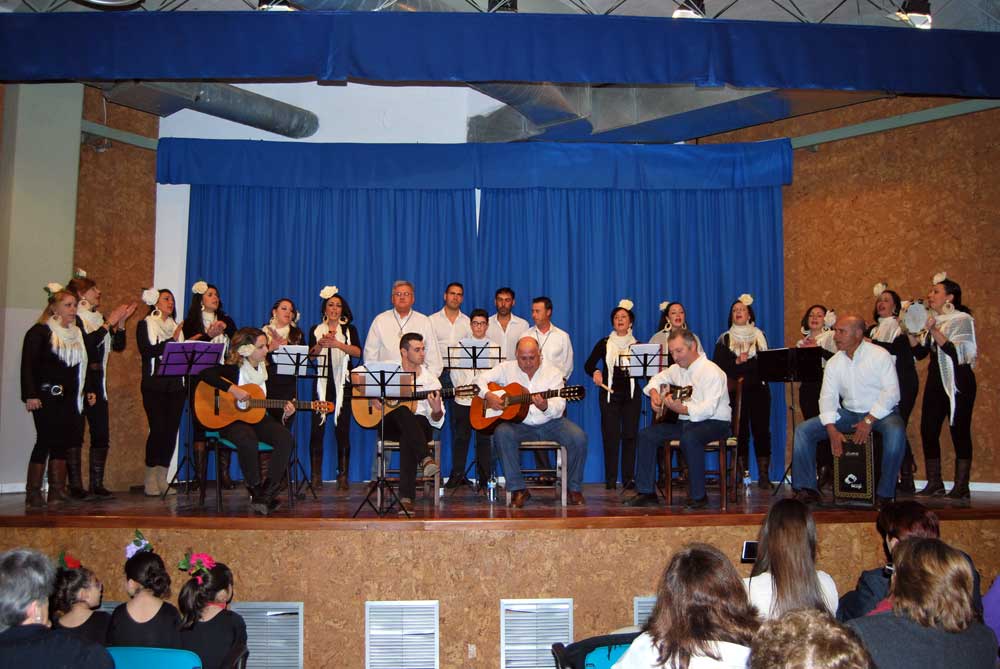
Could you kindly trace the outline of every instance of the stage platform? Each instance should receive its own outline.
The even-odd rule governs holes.
[[[140,494],[118,494],[114,501],[74,505],[55,511],[25,512],[23,494],[0,495],[0,550],[27,545],[53,556],[68,549],[102,578],[108,600],[123,600],[123,552],[135,529],[141,529],[170,567],[176,596],[184,576],[173,568],[187,549],[210,552],[235,571],[237,599],[252,601],[303,601],[305,667],[364,667],[365,601],[430,600],[439,602],[440,667],[492,669],[499,665],[500,599],[571,597],[574,604],[573,638],[585,638],[631,624],[635,597],[652,595],[664,565],[675,550],[690,542],[712,543],[730,557],[744,576],[751,567],[738,564],[742,541],[753,539],[773,497],[754,488],[748,502],[742,499],[721,514],[716,496],[710,496],[710,508],[689,512],[677,506],[633,509],[621,505],[620,493],[596,484],[585,486],[586,506],[561,508],[552,491],[533,491],[533,498],[519,511],[488,502],[469,488],[447,491],[436,503],[419,493],[412,520],[393,515],[380,519],[367,506],[352,519],[368,488],[354,483],[346,495],[327,483],[316,500],[299,500],[293,509],[286,503],[271,517],[250,514],[243,489],[225,492],[223,513],[216,514],[212,490],[205,509],[196,507],[196,497],[146,498]],[[832,575],[841,593],[853,587],[860,571],[880,565],[883,559],[873,510],[818,507],[814,508],[818,539],[818,566]],[[943,539],[972,555],[987,589],[1000,569],[1000,493],[974,493],[971,504],[936,498],[922,501],[940,513]]]

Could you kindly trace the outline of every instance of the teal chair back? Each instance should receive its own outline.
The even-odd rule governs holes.
[[[137,647],[113,646],[106,649],[114,660],[116,669],[202,669],[202,663],[200,657],[191,651],[176,649]]]

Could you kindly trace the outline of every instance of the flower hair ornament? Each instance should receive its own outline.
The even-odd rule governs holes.
[[[62,285],[56,282],[50,282],[44,286],[44,289],[47,294],[50,299],[56,294],[64,289]]]
[[[620,300],[617,307],[630,311],[634,308],[634,304],[630,299],[625,298]]]
[[[76,268],[74,274],[74,278],[83,279],[87,278],[87,273],[84,269],[80,268]]]
[[[753,297],[749,293],[744,293],[739,296],[738,301],[748,307],[752,305],[754,301]]]
[[[948,276],[946,272],[942,271],[935,274],[932,278],[932,284],[936,285],[937,284],[941,283],[946,280]]]
[[[237,350],[237,352],[241,357],[246,358],[250,356],[254,351],[256,349],[256,345],[253,343],[248,343],[240,346]]]
[[[80,560],[71,555],[64,549],[58,556],[58,563],[61,568],[69,570],[72,569],[79,569],[82,565]]]
[[[142,291],[141,300],[148,306],[154,306],[159,298],[159,291],[154,288],[149,288]]]
[[[210,570],[216,566],[216,562],[213,557],[206,553],[194,553],[189,549],[185,554],[184,558],[179,562],[178,567],[197,580],[198,584],[202,586],[204,577],[209,575]]]
[[[834,310],[831,307],[826,313],[824,317],[824,329],[828,330],[833,328],[837,320],[837,316]]]
[[[140,530],[136,529],[132,540],[125,546],[125,553],[126,559],[130,559],[139,552],[154,552],[153,546],[148,542]]]
[[[872,290],[874,297],[878,298],[883,293],[888,290],[888,286],[886,282],[882,281],[874,285]]]
[[[661,312],[667,309],[670,304],[670,300],[665,300],[659,304],[659,309]]]
[[[335,286],[326,286],[320,291],[319,295],[321,299],[326,300],[338,294],[338,288]]]
[[[203,295],[207,292],[208,288],[207,282],[203,280],[199,280],[193,284],[191,289],[193,293],[199,295]]]

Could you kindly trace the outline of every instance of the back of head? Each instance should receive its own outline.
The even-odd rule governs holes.
[[[759,624],[756,611],[750,603],[740,578],[730,561],[715,547],[705,544],[690,544],[673,555],[663,574],[658,589],[656,604],[647,625],[647,630],[659,651],[658,662],[685,669],[692,656],[713,656],[712,642],[727,642],[748,646]]]
[[[198,622],[201,612],[209,602],[214,601],[219,592],[225,591],[233,586],[233,576],[231,571],[224,563],[215,563],[210,569],[200,569],[185,583],[178,597],[178,606],[182,616],[181,625],[182,629],[190,629]]]
[[[803,609],[790,612],[778,619],[766,621],[761,626],[751,646],[751,669],[870,669],[875,666],[868,652],[854,631],[837,623],[829,614],[815,609]]]
[[[89,587],[94,581],[94,575],[92,571],[84,567],[70,568],[60,567],[56,571],[53,590],[50,600],[50,613],[64,614],[69,612],[77,601],[80,590]]]
[[[42,602],[47,600],[52,590],[55,571],[53,564],[44,554],[28,549],[15,549],[0,554],[0,632],[22,623],[27,615],[27,609],[32,602]]]
[[[890,589],[893,601],[893,611],[898,615],[905,616],[925,627],[939,628],[947,632],[962,632],[974,621],[972,567],[966,555],[937,539],[912,537],[901,541],[895,547],[892,555],[895,568]]]
[[[126,577],[148,590],[158,598],[163,598],[169,595],[170,591],[171,579],[160,556],[150,551],[140,551],[127,560],[124,568]]]
[[[772,506],[761,528],[759,536],[759,554],[752,571],[753,577],[768,572],[772,578],[772,610],[764,613],[772,617],[779,617],[788,611],[806,608],[826,610],[815,568],[816,546],[816,533],[814,521],[807,506],[801,502],[793,499],[783,499]]]
[[[926,538],[940,538],[940,525],[938,517],[935,513],[913,499],[885,504],[880,511],[876,523],[877,529],[884,538],[901,540],[911,536]]]

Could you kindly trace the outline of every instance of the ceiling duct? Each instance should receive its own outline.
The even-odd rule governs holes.
[[[103,83],[93,84],[103,90],[105,98],[111,102],[164,117],[183,109],[189,109],[290,138],[304,138],[315,134],[319,126],[318,117],[311,111],[228,84],[199,82],[180,82],[136,81],[138,82]]]
[[[440,12],[483,11],[471,0],[287,0],[289,5],[301,10],[332,11],[355,11],[359,12],[370,11]]]

